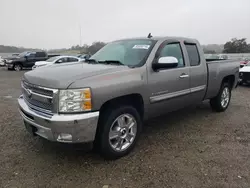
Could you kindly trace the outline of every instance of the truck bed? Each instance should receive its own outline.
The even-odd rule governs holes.
[[[223,78],[225,78],[227,76],[234,76],[235,80],[233,88],[234,86],[235,88],[238,78],[239,74],[239,70],[240,62],[236,60],[218,60],[218,59],[215,61],[207,61],[207,70],[208,74],[207,83],[207,92],[205,98],[205,99],[209,99],[215,97],[217,94],[221,85]]]

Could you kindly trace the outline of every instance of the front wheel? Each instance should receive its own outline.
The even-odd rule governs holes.
[[[141,119],[139,114],[135,108],[131,106],[121,106],[114,109],[105,114],[105,117],[101,121],[99,125],[100,129],[98,137],[98,148],[102,156],[107,159],[116,159],[124,156],[130,152],[134,148],[135,144],[138,139],[141,129],[142,124]]]
[[[211,99],[210,100],[210,104],[213,110],[218,111],[216,112],[221,112],[226,110],[228,108],[231,98],[231,88],[229,84],[230,83],[223,83],[221,87],[219,92],[217,96]]]
[[[22,69],[22,65],[20,64],[15,64],[14,66],[14,70],[17,71],[21,71]]]

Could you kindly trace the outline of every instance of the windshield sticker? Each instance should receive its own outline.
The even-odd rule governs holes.
[[[149,49],[150,45],[135,45],[134,44],[133,49]]]

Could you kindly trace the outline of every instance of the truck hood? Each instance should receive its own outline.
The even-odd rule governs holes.
[[[68,88],[70,84],[74,83],[77,80],[79,80],[90,77],[103,74],[107,74],[111,72],[114,72],[119,71],[124,69],[125,70],[129,69],[128,67],[124,66],[98,64],[78,63],[72,64],[67,64],[57,65],[47,66],[41,67],[32,71],[25,73],[23,79],[29,83],[49,88],[58,89],[64,89]]]
[[[239,72],[250,72],[250,66],[245,66],[241,68]]]
[[[23,60],[25,58],[23,57],[8,57],[3,59],[9,60],[18,61],[19,60]]]

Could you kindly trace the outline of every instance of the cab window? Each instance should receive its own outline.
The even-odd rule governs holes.
[[[166,44],[162,49],[160,53],[159,59],[161,57],[171,56],[177,58],[178,62],[178,66],[176,67],[183,67],[185,66],[184,61],[182,50],[180,44],[181,43],[169,43],[171,44]]]

